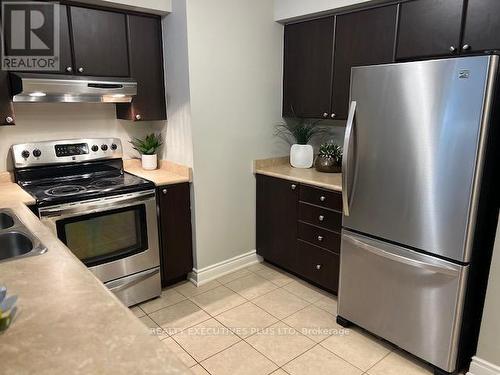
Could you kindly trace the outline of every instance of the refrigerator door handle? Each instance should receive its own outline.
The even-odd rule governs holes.
[[[354,120],[357,102],[355,101],[351,101],[348,116],[344,141],[344,155],[342,161],[342,190],[343,210],[345,216],[349,216],[349,203],[350,195],[348,191],[349,171],[349,150],[354,123]]]
[[[357,246],[374,254],[393,261],[429,271],[430,272],[447,275],[452,277],[456,277],[460,274],[460,270],[453,268],[444,266],[440,266],[414,259],[391,253],[369,244],[344,233],[343,236],[345,240],[349,241]]]

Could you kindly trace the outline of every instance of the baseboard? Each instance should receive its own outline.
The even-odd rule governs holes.
[[[246,253],[226,260],[201,269],[195,269],[188,275],[188,279],[196,285],[199,286],[232,272],[256,263],[262,262],[262,258],[256,253],[256,249]]]
[[[497,366],[476,356],[471,359],[472,360],[469,371],[466,375],[500,375],[500,367]]]

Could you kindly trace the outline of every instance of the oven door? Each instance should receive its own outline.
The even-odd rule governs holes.
[[[101,281],[106,282],[130,275],[159,266],[159,250],[155,192],[147,191],[99,199],[42,208],[38,211],[42,222],[50,227],[58,237]]]

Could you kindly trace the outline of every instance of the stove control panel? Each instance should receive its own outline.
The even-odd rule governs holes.
[[[61,144],[55,145],[55,150],[57,158],[58,157],[70,156],[79,155],[84,155],[89,153],[88,143],[82,143],[80,144]]]
[[[120,139],[114,138],[90,138],[88,139],[78,139],[55,141],[48,141],[32,143],[18,144],[12,146],[12,154],[15,168],[21,168],[37,166],[70,163],[85,162],[104,159],[113,159],[122,157],[122,145]]]

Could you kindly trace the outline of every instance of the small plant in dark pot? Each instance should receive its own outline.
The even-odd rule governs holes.
[[[332,142],[328,143],[324,143],[320,145],[319,153],[316,159],[315,164],[315,169],[320,172],[331,173],[341,173],[341,168],[343,152],[342,147]]]

